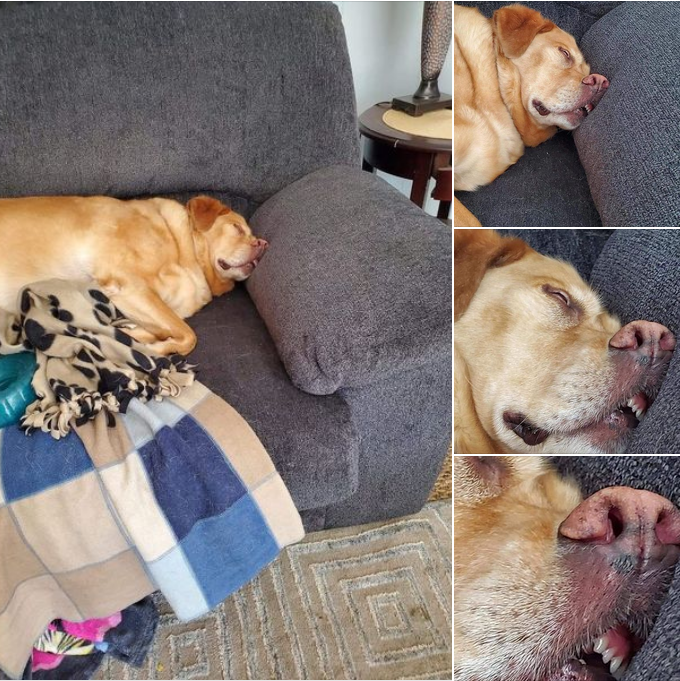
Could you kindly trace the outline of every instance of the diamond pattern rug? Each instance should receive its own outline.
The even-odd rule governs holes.
[[[430,502],[421,513],[385,523],[315,533],[288,549],[254,580],[205,617],[189,623],[180,624],[160,597],[161,620],[154,645],[140,670],[108,658],[95,679],[451,679],[451,501]]]

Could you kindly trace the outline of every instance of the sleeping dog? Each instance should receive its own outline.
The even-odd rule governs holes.
[[[268,245],[265,240],[254,237],[244,218],[213,198],[201,196],[192,199],[184,206],[176,201],[158,198],[125,201],[100,197],[40,197],[0,199],[0,309],[17,314],[18,292],[28,284],[53,278],[80,281],[94,280],[126,317],[138,326],[126,332],[158,354],[188,354],[196,344],[195,332],[182,320],[198,311],[213,298],[229,291],[252,273]]]
[[[539,254],[518,238],[502,238],[493,230],[454,230],[454,275],[455,321],[454,352],[455,452],[460,454],[525,453],[561,453],[574,454],[623,452],[631,433],[655,399],[676,345],[672,332],[660,323],[638,320],[624,326],[604,309],[596,294],[569,264]]]

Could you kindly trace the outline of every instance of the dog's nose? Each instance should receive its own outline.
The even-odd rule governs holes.
[[[662,360],[668,358],[675,348],[676,342],[674,335],[669,329],[661,324],[653,322],[640,320],[631,322],[620,329],[609,341],[610,348],[626,352],[632,352],[640,359],[645,357],[650,361],[656,358]]]
[[[255,246],[261,250],[262,251],[266,250],[268,248],[269,244],[266,240],[259,238],[255,241]]]
[[[631,556],[645,561],[660,562],[668,556],[677,560],[678,549],[673,547],[680,545],[680,511],[667,499],[655,493],[624,487],[610,487],[597,492],[581,503],[559,527],[559,534],[568,539],[592,545],[608,546],[617,555]]]
[[[600,89],[607,89],[609,86],[609,82],[607,78],[600,74],[590,74],[582,80],[582,84]]]

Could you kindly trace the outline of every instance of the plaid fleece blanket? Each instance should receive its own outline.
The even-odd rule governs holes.
[[[204,614],[254,576],[286,546],[303,538],[302,523],[288,492],[258,438],[236,411],[198,382],[162,402],[130,400],[126,414],[118,414],[112,428],[104,411],[58,441],[40,430],[27,435],[16,426],[0,430],[0,668],[11,677],[20,678],[34,642],[51,620],[59,618],[75,621],[108,616],[160,588],[182,621]]]

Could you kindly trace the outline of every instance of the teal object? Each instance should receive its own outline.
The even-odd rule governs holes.
[[[26,409],[37,397],[32,387],[31,382],[37,366],[34,353],[24,352],[0,357],[0,429],[19,422]]]

